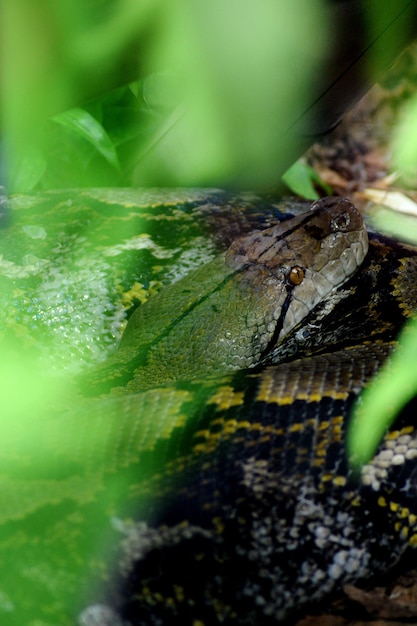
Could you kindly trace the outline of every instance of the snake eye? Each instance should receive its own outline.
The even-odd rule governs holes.
[[[299,266],[293,266],[290,271],[289,274],[288,279],[291,284],[295,286],[300,284],[303,281],[305,273],[303,268]]]

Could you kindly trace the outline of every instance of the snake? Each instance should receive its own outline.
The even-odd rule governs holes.
[[[89,190],[81,193],[57,192],[11,198],[3,230],[3,255],[0,259],[4,355],[27,352],[37,365],[49,358],[55,370],[67,365],[69,346],[80,373],[69,370],[62,388],[62,371],[51,376],[49,405],[42,404],[36,419],[17,421],[6,435],[0,463],[2,480],[0,609],[3,624],[111,624],[115,626],[186,624],[191,626],[273,624],[292,621],[315,604],[336,596],[346,583],[358,583],[391,568],[409,547],[417,546],[417,509],[415,490],[417,439],[412,402],[387,431],[372,459],[355,474],[346,452],[346,435],[354,403],[396,346],[396,335],[416,306],[417,249],[367,231],[359,212],[347,198],[323,198],[310,207],[294,200],[285,204],[247,194],[234,195],[212,190],[178,191],[174,194],[132,190]],[[109,338],[116,328],[121,338],[117,349],[111,353]],[[85,329],[80,341],[74,341],[74,327]],[[95,240],[84,235],[96,227]],[[105,330],[96,332],[96,316]],[[134,263],[124,267],[133,250]],[[127,234],[132,223],[138,232]],[[47,330],[52,338],[45,349]],[[124,329],[125,309],[130,317]]]

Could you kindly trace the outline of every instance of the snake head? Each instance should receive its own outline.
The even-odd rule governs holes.
[[[270,294],[268,308],[264,309],[267,340],[262,350],[262,358],[289,334],[291,330],[305,318],[315,306],[330,296],[354,274],[364,260],[368,250],[368,237],[362,217],[357,209],[348,199],[329,197],[313,203],[309,211],[263,231],[256,231],[233,242],[226,255],[226,264],[240,272],[239,279],[245,283],[251,282],[259,292],[263,291]]]

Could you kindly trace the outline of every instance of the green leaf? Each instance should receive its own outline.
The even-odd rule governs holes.
[[[365,389],[356,405],[350,425],[348,435],[348,447],[349,455],[355,468],[359,468],[362,464],[367,463],[374,453],[386,430],[393,422],[398,413],[405,404],[417,394],[417,317],[406,324],[400,336],[398,349],[384,365],[370,386]]]
[[[325,190],[327,194],[332,194],[332,189],[322,181],[314,169],[301,160],[298,160],[288,169],[282,177],[283,181],[290,190],[298,195],[308,199],[315,200],[319,198],[319,196],[313,184],[316,183]]]
[[[416,181],[417,145],[417,96],[415,93],[404,106],[401,112],[402,114],[396,127],[393,132],[392,144],[393,162],[394,167],[398,170],[402,177],[409,183],[411,187],[415,185]]]
[[[397,238],[415,245],[417,244],[417,224],[416,217],[412,215],[407,215],[385,208],[373,207],[373,212],[371,222],[378,232],[386,233],[388,236]]]
[[[158,72],[150,75],[144,79],[142,88],[144,100],[151,110],[171,110],[178,106],[181,102],[178,92],[178,77],[174,74],[167,72]]]
[[[79,108],[73,108],[51,118],[57,123],[62,125],[86,140],[101,154],[108,163],[112,165],[115,169],[120,170],[119,160],[116,150],[112,141],[104,128],[91,114],[84,110]]]

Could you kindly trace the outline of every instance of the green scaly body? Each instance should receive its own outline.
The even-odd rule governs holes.
[[[87,382],[104,380],[117,395],[79,401],[57,383],[49,414],[41,403],[39,415],[5,432],[1,469],[3,502],[0,513],[1,597],[2,624],[72,624],[79,618],[83,624],[103,623],[160,624],[275,623],[351,581],[389,567],[408,545],[416,542],[414,494],[405,488],[415,466],[413,413],[402,416],[357,484],[343,455],[346,417],[357,394],[388,354],[393,337],[417,301],[415,290],[416,252],[375,237],[361,271],[338,289],[330,310],[319,303],[278,349],[263,354],[263,367],[218,375],[204,369],[204,381],[184,375],[179,383],[138,393],[146,378],[137,377],[137,362],[127,393],[112,381],[133,357],[115,356],[93,374],[79,376]],[[84,362],[106,352],[113,331],[120,333],[124,309],[136,298],[144,300],[165,280],[175,280],[171,262],[180,276],[200,262],[210,262],[215,252],[260,224],[268,228],[277,218],[277,205],[246,197],[234,200],[217,192],[185,192],[168,207],[159,199],[131,191],[79,193],[73,201],[64,192],[31,199],[31,212],[26,198],[11,200],[12,213],[22,216],[5,229],[2,275],[4,341],[17,351],[9,336],[23,334],[18,344],[46,361],[50,352],[56,368],[61,361]],[[162,333],[160,321],[152,328],[162,295],[139,308],[133,328],[146,319],[152,337]],[[204,290],[224,269],[222,265],[214,273],[199,269]],[[146,362],[148,374],[159,385],[158,361]],[[169,286],[174,305],[188,279]],[[54,207],[36,219],[32,210],[49,200]],[[387,449],[403,457],[402,463],[386,465]],[[97,232],[93,241],[80,233],[80,227]],[[285,358],[290,362],[267,367],[267,361]],[[135,236],[127,236],[126,226],[135,223]],[[191,241],[190,253],[179,248],[187,239]],[[126,256],[134,257],[133,267],[126,271]],[[81,339],[73,341],[75,328],[82,328]],[[198,260],[191,255],[196,242],[200,248]],[[135,349],[154,342],[140,339]],[[293,356],[301,349],[307,356],[297,360]],[[164,350],[164,339],[156,352],[158,359]],[[162,310],[162,325],[170,327]]]

